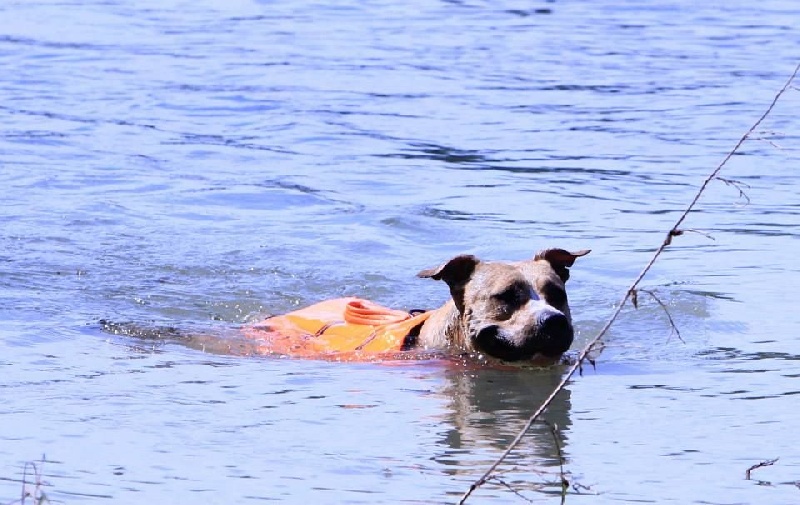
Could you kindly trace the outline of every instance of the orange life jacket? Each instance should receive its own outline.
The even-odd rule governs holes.
[[[363,361],[382,358],[386,354],[394,354],[412,348],[420,328],[432,312],[416,314],[395,310],[358,298],[340,298],[321,302],[283,315],[270,317],[257,324],[242,329],[245,336],[256,341],[261,354],[275,354],[296,357],[353,361]]]

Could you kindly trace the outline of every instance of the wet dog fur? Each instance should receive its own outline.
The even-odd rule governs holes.
[[[542,364],[557,362],[573,343],[574,333],[565,285],[569,277],[569,269],[578,257],[588,254],[589,250],[571,252],[561,249],[547,249],[536,254],[533,259],[516,262],[485,262],[471,255],[457,256],[437,267],[418,272],[418,277],[444,281],[450,287],[451,299],[433,313],[422,327],[417,342],[417,347],[428,349],[444,349],[455,352],[480,353],[506,361],[529,361]]]
[[[572,252],[561,249],[549,249],[538,252],[532,259],[514,262],[483,261],[472,255],[459,255],[436,267],[419,271],[418,277],[444,281],[449,286],[451,299],[434,311],[421,327],[410,350],[440,352],[451,355],[476,354],[505,361],[519,361],[542,366],[556,363],[572,344],[574,333],[565,285],[570,275],[569,269],[579,257],[589,254],[589,249]],[[156,327],[100,320],[101,328],[106,332],[150,341],[173,342],[212,353],[242,355],[264,354],[259,343],[234,332],[217,335],[201,332],[185,331],[170,327]]]

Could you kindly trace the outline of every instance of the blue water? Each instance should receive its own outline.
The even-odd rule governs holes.
[[[55,502],[172,503],[453,503],[489,468],[565,370],[463,370],[432,362],[360,365],[212,355],[179,346],[103,334],[96,323],[101,318],[214,332],[326,298],[353,294],[402,308],[433,307],[447,299],[446,286],[413,275],[462,252],[490,259],[521,259],[547,247],[594,250],[574,266],[568,288],[580,349],[600,328],[702,182],[769,104],[798,62],[800,5],[784,0],[753,2],[285,2],[279,1],[111,2],[9,1],[0,4],[0,399],[0,504],[19,499],[26,461],[43,468],[44,492]],[[565,503],[789,504],[798,502],[800,321],[795,301],[800,230],[798,92],[792,88],[733,160],[709,189],[644,284],[665,304],[681,338],[656,300],[643,293],[639,309],[625,308],[595,363],[570,383],[545,416],[556,430],[537,424],[492,481],[473,494],[472,503],[524,502],[509,487],[535,503],[561,503],[559,448],[570,485]],[[777,457],[779,461],[744,478],[749,466]]]

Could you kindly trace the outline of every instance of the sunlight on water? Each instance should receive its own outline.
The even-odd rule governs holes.
[[[20,497],[25,463],[37,461],[53,501],[175,502],[453,503],[488,468],[561,378],[565,368],[500,370],[447,364],[447,360],[357,364],[217,355],[158,340],[103,333],[100,319],[226,337],[243,324],[329,298],[358,295],[400,309],[435,308],[450,296],[446,285],[414,274],[464,252],[486,259],[524,259],[547,247],[594,250],[573,267],[568,289],[577,332],[572,355],[595,335],[703,180],[766,107],[795,64],[797,7],[783,0],[726,4],[610,2],[537,4],[470,2],[410,3],[172,2],[62,4],[45,0],[2,4],[0,33],[3,203],[0,207],[0,433],[0,504]],[[557,398],[539,423],[473,501],[496,504],[525,499],[541,504],[561,500],[562,477],[569,481],[567,502],[796,503],[798,418],[793,411],[800,365],[793,280],[799,271],[793,254],[798,233],[796,91],[791,91],[705,194],[675,241],[645,280],[638,309],[628,306],[594,358]],[[753,471],[758,481],[743,479],[748,467],[778,456],[779,462]]]

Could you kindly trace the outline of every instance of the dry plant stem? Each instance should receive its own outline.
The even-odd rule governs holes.
[[[562,500],[569,486],[569,482],[564,471],[564,459],[557,433],[557,427],[558,426],[543,419],[542,423],[546,425],[549,429],[556,449],[559,462],[560,471],[559,476],[562,489]]]
[[[644,292],[650,295],[659,305],[665,313],[668,319],[670,326],[672,330],[680,341],[685,344],[685,342],[682,337],[678,328],[668,308],[664,302],[651,290],[639,289],[639,291]]]
[[[581,494],[581,490],[588,491],[592,491],[591,487],[577,483],[572,483],[572,487],[576,494]]]
[[[25,505],[29,497],[35,505],[41,505],[49,502],[49,500],[41,488],[47,484],[43,480],[43,468],[46,458],[43,454],[40,466],[33,462],[25,462],[23,469],[23,473],[21,483],[22,484],[20,498],[18,501],[11,502],[5,505]],[[32,470],[32,482],[28,482],[29,473],[29,466]],[[33,486],[32,491],[28,486]]]
[[[566,476],[564,467],[565,461],[557,433],[557,425],[546,420],[541,420],[540,423],[544,424],[548,429],[552,437],[556,450],[559,463],[559,484],[561,487],[561,504],[565,503],[566,498],[570,483]],[[522,499],[530,503],[534,502],[526,497],[513,486],[499,476],[504,472],[497,472],[486,479],[499,484],[506,488]]]
[[[711,240],[715,240],[713,236],[708,233],[699,230],[693,229],[685,229],[681,231],[684,233],[694,233],[702,235],[707,238]]]
[[[784,85],[774,97],[767,109],[741,138],[715,169],[706,178],[690,203],[667,234],[663,242],[656,250],[653,256],[631,285],[604,326],[586,345],[579,354],[575,362],[552,392],[531,416],[515,438],[501,455],[486,471],[483,475],[474,482],[460,500],[459,505],[464,504],[474,491],[484,484],[488,478],[516,447],[531,427],[554,400],[558,393],[562,391],[577,370],[581,368],[588,355],[607,332],[619,316],[626,302],[633,296],[642,280],[665,250],[671,243],[673,237],[683,234],[679,228],[694,208],[708,186],[718,175],[731,158],[735,155],[746,140],[761,124],[770,114],[778,101],[791,86],[800,69],[800,64],[798,64]]]
[[[493,476],[488,479],[495,481],[509,490],[520,498],[530,503],[534,503],[533,501],[523,495],[517,490],[512,486],[503,480],[496,476]]]
[[[28,462],[25,462],[23,469],[23,473],[20,503],[23,505],[28,494],[26,487],[27,483],[27,478]],[[35,470],[35,464],[34,467]]]
[[[751,466],[746,471],[746,480],[751,480],[751,472],[756,469],[768,466],[771,466],[777,462],[780,458],[775,458],[770,460],[766,460]]]
[[[566,477],[564,466],[564,462],[565,462],[557,434],[557,425],[556,425],[545,420],[540,421],[548,426],[553,439],[559,461],[560,471],[559,475],[561,488],[561,504],[565,504],[568,488],[569,490],[569,481]]]

